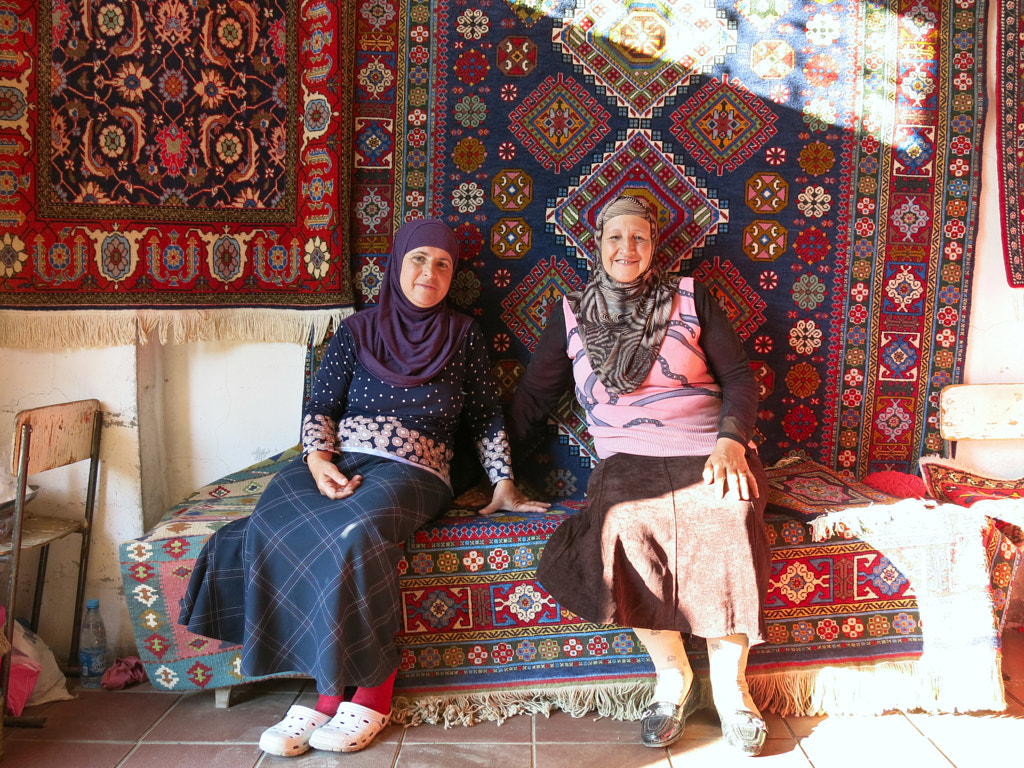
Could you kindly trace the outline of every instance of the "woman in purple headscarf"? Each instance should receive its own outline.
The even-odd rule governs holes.
[[[302,422],[303,456],[275,475],[250,517],[227,524],[209,540],[198,558],[179,619],[194,633],[242,645],[242,673],[254,676],[296,672],[316,679],[319,698],[315,708],[294,705],[282,721],[263,732],[259,746],[269,754],[299,755],[311,748],[347,752],[362,749],[389,723],[393,684],[400,659],[393,640],[401,626],[397,571],[404,541],[421,526],[442,513],[451,500],[450,462],[459,421],[473,436],[481,463],[494,487],[491,503],[482,510],[541,511],[549,505],[527,500],[514,486],[497,386],[490,372],[485,337],[475,321],[449,308],[446,299],[458,258],[458,241],[447,226],[436,220],[417,220],[404,225],[396,235],[377,307],[358,312],[341,323],[322,360]],[[357,687],[347,699],[346,688]]]

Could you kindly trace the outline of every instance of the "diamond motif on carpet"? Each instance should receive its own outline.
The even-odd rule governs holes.
[[[569,266],[565,261],[557,261],[553,255],[549,260],[541,260],[526,276],[515,289],[501,301],[502,319],[532,353],[545,327],[552,305],[566,293],[583,289],[584,282]]]
[[[776,117],[769,107],[754,94],[743,87],[738,80],[730,80],[727,74],[720,79],[711,80],[673,115],[672,132],[704,168],[719,175],[734,170],[751,157],[776,134]]]
[[[510,127],[513,133],[547,170],[553,169],[557,173],[575,166],[608,132],[608,112],[570,77],[559,73],[554,77],[549,77],[514,110],[510,117]]]
[[[742,277],[734,265],[715,256],[713,260],[702,262],[694,272],[694,277],[702,282],[723,309],[741,338],[748,339],[765,321],[764,310],[767,304],[758,294]]]
[[[648,115],[680,87],[688,84],[692,75],[708,72],[738,47],[736,25],[715,8],[715,3],[698,0],[633,0],[625,2],[600,0],[577,9],[575,17],[563,20],[560,28],[556,22],[553,42],[620,104],[642,115]]]

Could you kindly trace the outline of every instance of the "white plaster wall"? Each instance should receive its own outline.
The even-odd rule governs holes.
[[[111,648],[118,655],[137,655],[121,581],[117,547],[121,542],[140,536],[172,505],[196,488],[297,443],[301,410],[304,347],[288,344],[202,343],[173,346],[160,345],[54,353],[0,348],[0,471],[9,474],[14,415],[23,408],[96,397],[105,412],[97,502],[86,597],[99,597]],[[63,663],[69,650],[78,557],[77,535],[52,545],[39,633]],[[33,476],[30,481],[41,489],[30,510],[35,514],[70,515],[85,492],[86,474],[85,464]],[[29,617],[37,554],[23,556],[16,616]]]
[[[147,508],[145,517],[149,525],[161,516],[164,510],[201,486],[298,443],[302,400],[305,347],[292,344],[208,342],[182,345],[153,346],[152,354],[157,358],[161,369],[147,398],[157,399],[163,439],[157,447],[161,460],[158,477],[152,479],[163,484],[166,494],[156,509]]]

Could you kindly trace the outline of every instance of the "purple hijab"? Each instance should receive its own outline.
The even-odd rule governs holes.
[[[435,377],[450,361],[460,346],[472,322],[471,318],[452,310],[445,299],[429,308],[419,308],[405,296],[400,284],[403,259],[408,252],[422,246],[438,247],[449,253],[456,265],[459,257],[458,241],[449,227],[440,221],[419,219],[405,223],[396,234],[381,289],[377,306],[357,312],[345,320],[355,340],[356,353],[360,363],[373,375],[392,386],[409,387],[418,386]]]

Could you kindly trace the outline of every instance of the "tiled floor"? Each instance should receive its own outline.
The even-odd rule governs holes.
[[[428,725],[403,730],[393,725],[366,751],[352,754],[309,753],[297,759],[266,756],[256,746],[262,729],[278,720],[295,700],[311,706],[314,696],[301,681],[278,682],[245,688],[230,709],[215,709],[212,692],[178,695],[156,692],[148,684],[119,692],[74,690],[77,699],[45,705],[25,713],[47,717],[43,728],[4,728],[4,768],[249,768],[287,765],[299,768],[467,768],[471,766],[510,768],[726,768],[731,765],[830,768],[888,766],[980,768],[1021,765],[1024,758],[1024,633],[1008,630],[1004,635],[1004,667],[1009,707],[1005,714],[989,716],[956,715],[936,716],[894,714],[877,717],[788,718],[770,717],[771,736],[763,755],[755,761],[734,755],[720,742],[717,720],[711,711],[701,711],[689,721],[683,740],[668,750],[653,750],[639,745],[637,723],[590,718],[574,719],[564,714],[513,717],[500,726],[491,723],[448,729]]]

